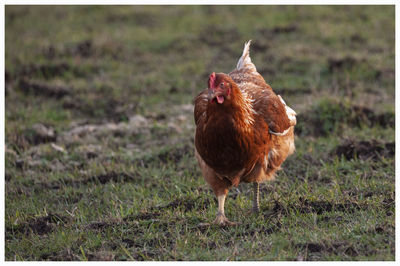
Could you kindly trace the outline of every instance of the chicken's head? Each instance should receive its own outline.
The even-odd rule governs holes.
[[[209,97],[210,102],[213,103],[223,104],[225,100],[230,99],[230,97],[232,90],[232,85],[234,82],[229,76],[223,73],[217,73],[217,75],[214,71],[209,77],[208,81]]]

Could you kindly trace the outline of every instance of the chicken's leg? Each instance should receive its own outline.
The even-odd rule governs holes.
[[[259,204],[259,184],[258,182],[254,182],[253,185],[253,190],[254,194],[252,210],[253,213],[259,213],[260,209]]]
[[[224,213],[224,206],[226,195],[227,194],[222,194],[217,197],[218,199],[218,210],[216,218],[214,221],[215,224],[222,225],[236,225],[236,223],[229,221],[226,217]]]

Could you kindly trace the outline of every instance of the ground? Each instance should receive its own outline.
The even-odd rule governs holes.
[[[5,140],[5,260],[395,260],[395,132],[394,128],[395,32],[394,6],[100,6],[5,6]],[[296,151],[284,164],[275,181],[261,185],[261,215],[246,215],[251,207],[251,186],[243,183],[229,192],[225,207],[227,218],[240,224],[234,227],[201,227],[200,223],[210,222],[215,218],[217,206],[215,197],[203,179],[194,157],[193,97],[206,87],[207,77],[212,72],[229,72],[234,68],[245,43],[252,38],[251,56],[260,73],[298,114],[295,134]]]

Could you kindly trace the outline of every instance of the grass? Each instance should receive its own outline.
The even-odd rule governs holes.
[[[395,260],[394,85],[394,6],[86,6],[6,6],[5,25],[6,106],[5,197],[5,260]],[[199,223],[213,221],[217,206],[215,197],[203,179],[193,155],[194,125],[192,99],[205,86],[208,74],[214,71],[228,72],[234,68],[247,39],[252,39],[252,58],[261,74],[298,114],[296,130],[296,153],[285,162],[275,181],[261,185],[261,215],[246,215],[251,205],[251,186],[244,184],[230,190],[225,208],[228,219],[241,223],[235,227],[198,227]]]

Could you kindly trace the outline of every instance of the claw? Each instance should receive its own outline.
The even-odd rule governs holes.
[[[226,217],[224,213],[224,204],[226,196],[226,194],[222,194],[222,195],[217,196],[218,200],[218,210],[216,218],[213,222],[212,224],[214,224],[221,226],[234,226],[240,224],[238,223],[229,221]],[[211,224],[209,223],[201,223],[197,226],[201,227],[210,226]]]
[[[238,222],[233,222],[228,220],[225,216],[226,215],[220,214],[221,215],[217,215],[216,219],[211,223],[201,223],[196,226],[200,228],[205,227],[209,227],[213,225],[222,226],[220,227],[229,226],[235,226],[239,224]]]
[[[216,218],[213,223],[221,226],[234,226],[238,225],[238,223],[229,221],[223,213],[218,213]]]

